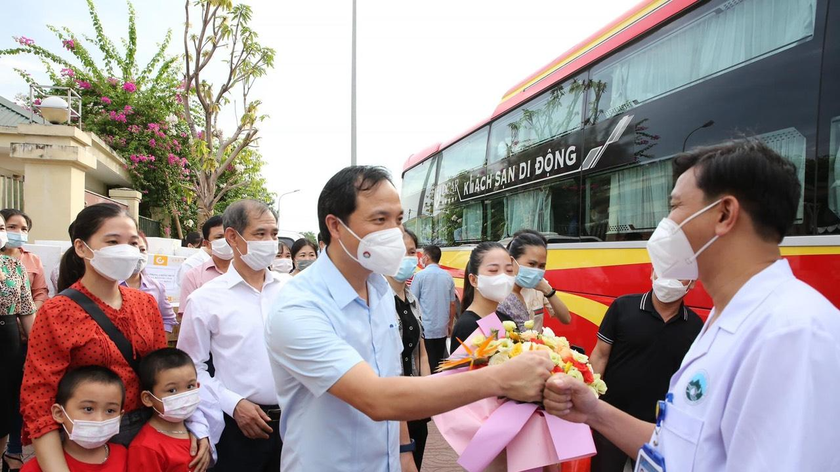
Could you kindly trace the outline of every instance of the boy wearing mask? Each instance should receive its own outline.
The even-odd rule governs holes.
[[[128,471],[147,472],[178,472],[187,471],[192,458],[190,454],[190,438],[184,420],[191,416],[198,406],[200,400],[196,369],[191,358],[181,350],[173,348],[164,348],[153,352],[143,358],[138,369],[142,391],[141,400],[146,407],[153,409],[153,414],[129,447],[128,455],[129,459]]]
[[[85,366],[67,372],[59,382],[56,397],[56,402],[52,407],[53,419],[62,426],[65,433],[62,443],[67,464],[71,472],[122,472],[126,471],[127,452],[125,447],[107,442],[119,432],[120,421],[125,395],[124,386],[119,376],[107,368],[99,366]],[[22,472],[42,472],[36,458],[23,465]]]

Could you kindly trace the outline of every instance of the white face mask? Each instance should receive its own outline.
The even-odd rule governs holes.
[[[270,267],[277,254],[277,240],[259,241],[252,241],[246,240],[242,235],[237,232],[242,239],[246,241],[247,245],[247,253],[243,254],[237,249],[240,254],[242,261],[254,271],[264,270]]]
[[[219,239],[211,241],[211,250],[212,254],[220,259],[225,260],[230,260],[233,258],[234,254],[233,250],[224,238]]]
[[[272,271],[276,271],[284,274],[288,274],[292,270],[293,266],[291,259],[287,258],[282,258],[278,259],[276,258],[271,264]]]
[[[63,425],[69,439],[85,449],[96,449],[107,443],[112,437],[119,433],[120,425],[120,416],[104,421],[94,421],[72,420],[62,406],[61,408],[66,418],[70,421],[73,426],[72,432],[68,431],[65,425]]]
[[[478,279],[477,288],[483,297],[498,303],[502,302],[512,292],[515,281],[515,277],[507,274],[500,274],[494,276],[478,275]]]
[[[134,274],[136,274],[143,271],[146,267],[148,263],[148,254],[145,254],[141,253],[141,258],[134,272]]]
[[[647,243],[647,249],[656,274],[660,277],[684,280],[698,280],[699,273],[696,258],[718,238],[717,234],[695,253],[687,237],[682,229],[688,222],[717,205],[722,200],[718,200],[695,213],[679,224],[668,218],[662,220]]]
[[[170,422],[179,422],[187,419],[195,412],[200,402],[199,388],[196,388],[182,393],[170,396],[160,399],[155,396],[150,392],[148,393],[158,401],[162,402],[164,411],[160,412],[155,409],[156,413],[163,419]]]
[[[4,247],[7,245],[8,241],[8,236],[6,231],[0,231],[0,247]]]
[[[388,276],[396,276],[406,252],[403,231],[398,227],[377,231],[368,234],[363,238],[359,238],[342,220],[338,221],[360,242],[357,251],[357,257],[352,256],[341,240],[338,241],[346,253],[363,267],[375,273]]]
[[[675,302],[683,298],[687,294],[688,286],[684,286],[679,280],[673,279],[657,278],[653,283],[653,290],[657,299],[664,303],[670,303]]]
[[[87,243],[83,243],[92,251],[94,255],[90,260],[91,265],[99,274],[108,279],[115,281],[123,281],[131,277],[135,272],[140,260],[143,256],[137,247],[126,244],[121,244],[110,246],[106,246],[97,250],[93,250]]]

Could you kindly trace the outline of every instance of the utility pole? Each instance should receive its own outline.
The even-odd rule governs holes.
[[[351,165],[355,166],[357,161],[356,150],[356,137],[357,133],[356,114],[356,0],[352,0],[352,45],[351,68]]]

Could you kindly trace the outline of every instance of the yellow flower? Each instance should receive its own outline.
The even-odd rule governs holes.
[[[478,334],[472,338],[471,343],[474,346],[480,346],[486,341],[486,337],[482,334]]]
[[[506,332],[511,332],[516,330],[516,323],[512,321],[505,321],[502,323],[504,328]]]
[[[552,362],[557,366],[562,366],[563,364],[562,358],[557,354],[553,352],[552,351],[549,355]]]
[[[572,377],[581,381],[583,381],[583,376],[581,372],[575,367],[571,367],[567,372],[567,376],[568,375]]]
[[[511,351],[514,347],[514,342],[507,338],[498,341],[498,346],[497,348],[498,352],[504,352],[506,353]]]
[[[510,349],[509,356],[512,358],[517,356],[521,354],[523,350],[523,345],[521,344],[515,344],[511,350]]]
[[[590,386],[596,394],[598,396],[605,394],[607,390],[607,386],[605,382],[600,378],[600,374],[594,374],[595,379]]]
[[[524,322],[524,325],[525,329],[529,330],[533,329],[534,325],[534,321],[532,320],[528,320]]]

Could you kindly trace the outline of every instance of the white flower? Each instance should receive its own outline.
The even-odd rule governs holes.
[[[585,364],[589,362],[589,357],[576,351],[572,351],[572,355],[574,359],[575,360],[581,363]]]
[[[543,336],[557,337],[556,336],[556,335],[551,328],[547,327],[544,327],[542,331]]]
[[[190,219],[185,222],[185,226],[189,227],[193,227],[194,223],[193,220]]]
[[[571,367],[567,373],[570,377],[572,377],[581,381],[583,381],[583,376],[581,372],[575,367]]]
[[[178,122],[178,117],[173,114],[171,114],[165,118],[166,122],[171,126],[175,126]]]
[[[509,338],[505,338],[501,340],[500,339],[498,346],[498,352],[501,353],[506,353],[513,349],[514,345],[513,340],[512,342]]]
[[[562,366],[564,363],[560,355],[552,351],[549,355],[552,362],[557,366]]]
[[[528,330],[532,330],[534,326],[534,321],[532,320],[528,320],[524,322],[524,327]]]
[[[486,337],[482,334],[478,334],[472,338],[470,343],[474,346],[480,346],[486,341]]]
[[[490,366],[497,365],[502,363],[510,359],[510,358],[506,352],[498,352],[490,358],[489,363]]]
[[[529,331],[524,331],[520,333],[520,338],[524,341],[529,341],[533,339],[537,339],[538,338],[538,334],[537,332],[532,330],[527,330]]]
[[[505,330],[505,331],[510,332],[516,330],[516,323],[512,321],[505,321],[502,323]]]

